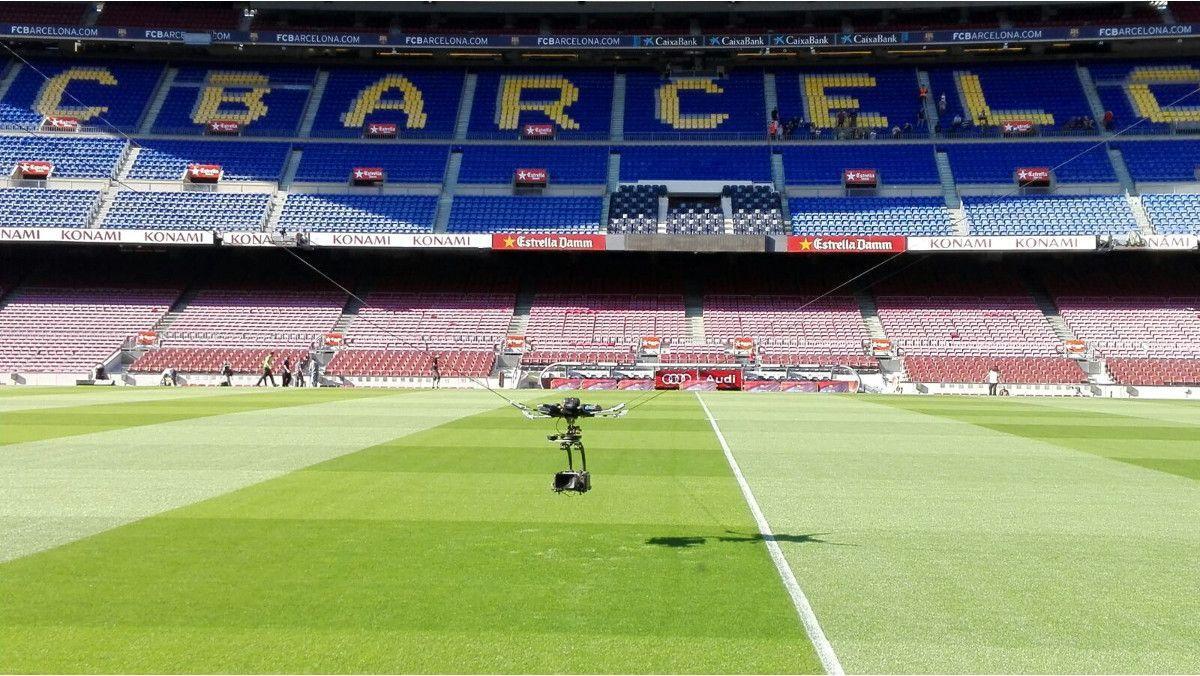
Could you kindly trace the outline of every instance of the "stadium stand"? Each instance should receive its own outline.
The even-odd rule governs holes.
[[[704,297],[705,338],[710,342],[725,343],[739,337],[753,338],[763,355],[764,364],[802,364],[806,363],[868,365],[875,360],[863,356],[863,342],[868,339],[857,302],[851,296],[829,296],[819,299],[804,296],[786,295],[729,295],[715,294]]]
[[[862,68],[822,68],[818,71],[789,69],[775,71],[779,116],[781,120],[801,119],[823,132],[821,136],[830,137],[830,130],[835,130],[837,111],[857,111],[857,127],[866,129],[887,130],[909,124],[918,127],[918,106],[914,95],[918,87],[915,68],[866,67]]]
[[[762,72],[757,70],[734,70],[723,77],[711,76],[681,76],[665,78],[658,72],[634,71],[626,73],[626,90],[624,132],[627,139],[651,138],[746,136],[765,138],[767,113],[764,100]]]
[[[623,364],[633,364],[636,360],[636,353],[630,348],[620,349],[598,350],[541,350],[535,349],[525,353],[521,357],[520,362],[522,366],[529,367],[545,366],[559,362],[578,362],[587,364],[596,363]]]
[[[987,372],[994,367],[999,371],[1002,384],[1070,384],[1081,383],[1085,380],[1084,373],[1073,360],[1063,357],[1003,357],[952,355],[926,356],[910,355],[902,358],[909,380],[915,382],[954,383],[984,383]]]
[[[433,362],[435,355],[438,360],[438,373],[443,377],[451,378],[458,377],[483,378],[491,374],[496,355],[491,351],[470,350],[438,351],[429,352],[405,350],[368,350],[352,349],[338,352],[326,367],[325,373],[330,376],[414,377],[431,377],[433,373]]]
[[[1124,196],[1045,196],[1031,197],[1000,196],[964,197],[963,203],[970,225],[970,235],[1022,235],[1035,234],[1058,235],[1122,234],[1139,230],[1131,208]]]
[[[622,185],[610,195],[609,221],[607,231],[614,234],[621,233],[644,234],[657,232],[658,225],[659,199],[667,195],[667,186],[640,184],[638,185]]]
[[[674,180],[750,181],[767,183],[771,181],[768,147],[762,146],[723,146],[719,145],[679,146],[629,145],[620,148],[620,179],[627,182]]]
[[[1032,63],[992,65],[977,64],[929,69],[931,95],[935,100],[944,93],[947,99],[947,110],[939,116],[944,130],[956,115],[970,122],[972,130],[981,126],[994,127],[1012,121],[1029,121],[1040,127],[1059,128],[1073,118],[1093,115],[1072,62],[1043,62]]]
[[[359,137],[367,123],[396,123],[399,137],[449,138],[453,133],[464,77],[462,71],[409,69],[395,70],[331,70],[312,129],[312,136],[331,137]]]
[[[781,234],[785,232],[780,196],[771,186],[751,185],[725,186],[721,194],[730,197],[734,234]]]
[[[144,288],[63,288],[38,286],[18,288],[10,294],[0,311],[0,341],[5,346],[0,352],[0,372],[48,372],[85,374],[112,355],[130,335],[150,327],[167,312],[178,290]]]
[[[947,153],[956,182],[963,184],[999,184],[1014,185],[1014,171],[1021,167],[1048,167],[1053,169],[1054,180],[1060,183],[1105,183],[1114,184],[1118,181],[1104,146],[1079,142],[1038,142],[998,143],[951,143],[938,147]]]
[[[604,353],[620,353],[622,347],[633,345],[644,336],[656,336],[667,342],[686,339],[687,333],[682,296],[662,294],[572,294],[538,293],[532,304],[525,336],[535,350],[569,350],[566,354],[578,354],[575,350],[592,351],[602,347]]]
[[[1061,314],[1074,333],[1103,355],[1113,357],[1200,357],[1200,295],[1170,297],[1145,295],[1095,296],[1059,295],[1055,299]]]
[[[47,227],[80,228],[88,227],[100,204],[101,192],[91,190],[69,190],[25,188],[2,188],[0,192],[0,227]]]
[[[235,374],[261,374],[263,360],[270,352],[275,352],[277,365],[274,371],[275,382],[279,383],[285,358],[294,366],[309,351],[305,348],[285,348],[279,349],[263,348],[163,347],[147,350],[129,368],[130,373],[159,373],[171,367],[181,373],[219,373],[223,364],[227,361]]]
[[[128,146],[124,140],[108,138],[63,138],[21,134],[17,135],[0,135],[0,165],[11,171],[13,166],[22,161],[47,161],[54,164],[52,178],[109,178],[114,175],[118,162]]]
[[[0,21],[5,23],[22,24],[35,24],[72,26],[81,24],[87,11],[87,3],[79,2],[56,2],[52,3],[38,2],[12,1],[0,4]]]
[[[513,314],[515,298],[513,293],[373,291],[364,298],[366,303],[346,329],[347,344],[355,348],[407,349],[444,349],[449,348],[492,351],[503,339]]]
[[[280,228],[290,232],[300,231],[319,232],[385,232],[392,233],[431,232],[437,205],[437,197],[430,195],[330,194],[291,193],[286,198],[278,223]]]
[[[543,147],[503,145],[468,145],[462,147],[462,162],[458,179],[458,184],[513,184],[515,170],[522,168],[538,168],[547,170],[550,184],[602,184],[606,181],[608,149],[602,146],[549,146]]]
[[[129,179],[164,180],[178,180],[184,176],[188,163],[215,164],[222,166],[222,181],[276,181],[280,179],[290,148],[288,144],[277,143],[218,141],[181,141],[150,139],[139,139],[137,143],[140,149],[128,175]]]
[[[589,233],[599,231],[602,197],[480,196],[456,195],[453,200],[448,226],[448,231],[469,233],[508,232],[560,232]]]
[[[1172,126],[1179,123],[1200,122],[1200,109],[1188,98],[1194,89],[1196,64],[1176,61],[1167,62],[1144,61],[1140,62],[1094,62],[1087,65],[1104,108],[1114,113],[1113,131],[1119,130],[1124,134],[1143,134],[1170,133]]]
[[[304,145],[295,180],[303,182],[348,183],[355,167],[383,167],[388,183],[442,183],[449,154],[448,147],[439,145],[353,144],[317,143]]]
[[[611,118],[613,73],[583,70],[560,73],[524,70],[484,72],[478,74],[469,130],[471,138],[517,139],[523,124],[553,124],[559,137],[608,138]]]
[[[232,68],[225,66],[204,67],[188,66],[179,69],[155,122],[154,132],[166,134],[203,134],[209,121],[229,121],[241,123],[243,135],[291,136],[295,134],[316,73],[316,69],[284,66],[262,66]]]
[[[1187,233],[1200,234],[1200,194],[1143,194],[1140,198],[1155,231],[1162,234],[1172,234]]]
[[[205,230],[233,231],[238,230],[261,230],[265,224],[271,193],[159,192],[120,190],[113,195],[111,206],[103,219],[102,228]]]
[[[1136,181],[1179,182],[1193,182],[1197,180],[1196,168],[1200,163],[1200,141],[1173,141],[1129,141],[1115,144],[1121,152],[1132,178]]]
[[[81,125],[101,128],[109,132],[113,126],[125,133],[134,133],[163,70],[162,63],[33,61],[33,67],[21,64],[13,82],[0,102],[0,126],[36,127],[47,117],[76,118]]]
[[[943,236],[951,234],[951,217],[942,198],[863,197],[793,198],[789,199],[792,233],[800,235],[882,235]]]
[[[864,142],[810,145],[785,145],[780,148],[787,185],[842,185],[844,169],[877,169],[880,184],[899,185],[936,185],[940,181],[932,145],[900,143]]]
[[[671,205],[668,210],[666,228],[667,233],[672,234],[695,235],[711,235],[724,233],[724,216],[720,204],[712,200],[683,200]]]

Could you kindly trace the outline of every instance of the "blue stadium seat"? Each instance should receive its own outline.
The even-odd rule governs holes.
[[[979,110],[989,110],[988,121],[993,124],[1020,118],[1042,126],[1060,127],[1073,117],[1093,116],[1073,62],[1044,62],[1037,63],[988,65],[974,64],[930,69],[931,96],[935,101],[944,93],[947,99],[947,111],[940,115],[943,129],[956,114],[977,124]],[[955,78],[956,72],[977,76],[983,97],[982,102],[963,89]],[[910,99],[915,107],[917,101],[915,87]]]
[[[331,70],[310,135],[322,137],[358,137],[365,123],[378,122],[396,123],[400,137],[450,138],[454,130],[464,78],[463,72],[447,70],[391,69],[389,70]],[[422,106],[409,108],[416,114],[410,116],[401,105],[404,100],[415,101],[418,94]]]
[[[289,144],[277,143],[218,141],[185,141],[141,139],[137,141],[141,148],[129,173],[130,179],[165,180],[177,180],[182,177],[189,163],[220,164],[223,169],[223,180],[236,181],[275,181],[280,178],[290,149]]]
[[[664,78],[659,72],[635,71],[626,74],[624,130],[625,138],[672,136],[719,138],[723,135],[754,135],[765,138],[767,113],[765,106],[762,71],[756,70],[733,70],[724,77],[682,77]]]
[[[333,194],[312,194],[290,193],[286,199],[279,221],[280,226],[288,231],[417,233],[431,231],[437,206],[437,196],[427,195]]]
[[[949,143],[940,147],[947,153],[956,182],[964,184],[995,183],[1014,184],[1013,171],[1019,167],[1051,167],[1054,171],[1058,183],[1116,183],[1117,179],[1105,147],[1083,142],[1022,142],[1000,143]]]
[[[473,138],[516,138],[523,124],[555,124],[559,138],[578,136],[593,138],[607,138],[609,133],[613,92],[613,73],[609,71],[580,71],[558,72],[522,70],[478,73],[468,134]],[[518,110],[518,103],[540,102],[553,104],[560,101],[566,102],[558,119],[548,116],[545,110]],[[578,100],[570,101],[576,91]]]
[[[1016,235],[1069,235],[1122,234],[1139,229],[1131,208],[1123,195],[1089,196],[1001,196],[965,197],[963,203],[970,225],[969,234],[985,236]]]
[[[1169,133],[1174,120],[1200,121],[1200,104],[1193,95],[1196,83],[1171,77],[1173,73],[1181,69],[1200,69],[1200,65],[1186,61],[1089,62],[1088,68],[1104,108],[1114,113],[1113,132],[1120,131],[1123,135]],[[1134,101],[1139,95],[1128,86],[1135,81],[1144,85],[1152,100],[1143,101],[1149,115],[1146,120],[1138,121],[1142,116],[1134,106]]]
[[[545,232],[590,233],[599,231],[602,197],[477,196],[458,196],[454,197],[447,230],[454,232]]]
[[[447,146],[414,144],[410,145],[398,145],[394,143],[351,143],[304,144],[295,181],[348,183],[353,167],[381,167],[385,170],[388,183],[442,183],[449,153]]]
[[[0,135],[0,165],[10,172],[17,162],[38,160],[51,162],[54,166],[52,177],[65,178],[111,178],[114,174],[119,160],[127,145],[125,139],[113,138],[66,137],[49,135],[45,136],[34,136],[24,132],[17,135]]]
[[[223,193],[188,191],[172,192],[150,192],[122,190],[115,194],[102,226],[106,228],[200,230],[234,231],[239,230],[261,230],[266,219],[271,193]]]
[[[890,67],[824,68],[817,70],[782,69],[775,71],[778,108],[781,120],[796,118],[810,122],[818,129],[831,129],[835,128],[836,110],[844,109],[833,100],[826,108],[820,104],[822,92],[824,97],[840,99],[850,98],[857,102],[859,127],[882,129],[911,124],[918,127],[916,91],[918,87],[915,67]],[[869,114],[883,117],[878,119]]]
[[[295,134],[316,75],[316,69],[278,66],[216,66],[212,68],[198,67],[180,68],[154,124],[155,133],[182,134],[203,134],[208,120],[230,120],[243,122],[243,135],[291,136]],[[261,99],[252,106],[244,101],[219,103],[216,97],[205,99],[202,95],[206,82],[211,82],[220,77],[230,93],[256,97],[261,93]]]
[[[620,148],[621,158],[620,180],[628,182],[647,180],[711,180],[767,182],[771,181],[769,150],[768,146],[733,145],[671,146],[627,145]]]
[[[951,234],[952,220],[942,198],[926,197],[839,197],[794,198],[788,200],[793,234],[802,235],[877,235],[944,236]]]
[[[734,185],[724,187],[722,194],[730,197],[734,234],[781,234],[785,233],[782,215],[781,197],[772,186],[758,185]]]
[[[1180,234],[1191,233],[1200,234],[1200,194],[1144,194],[1141,199],[1155,231],[1162,234]]]
[[[939,178],[933,145],[929,145],[863,141],[858,143],[790,146],[782,146],[780,152],[782,156],[787,185],[842,185],[844,169],[877,169],[881,183],[892,185],[914,185],[939,184]]]
[[[112,125],[126,133],[134,133],[163,70],[163,64],[158,63],[34,61],[35,70],[24,64],[0,104],[0,126],[18,125],[25,127],[37,126],[45,116],[73,117],[80,120],[81,124],[111,130]],[[66,82],[66,88],[60,100],[55,100],[54,86]]]
[[[462,163],[458,179],[459,184],[512,184],[514,171],[519,168],[544,168],[548,170],[550,183],[585,184],[604,184],[606,179],[609,152],[607,146],[537,146],[533,144],[519,145],[468,145],[462,147]]]
[[[610,195],[609,219],[607,231],[611,233],[625,233],[646,234],[658,232],[659,198],[667,195],[666,186],[658,185],[638,184],[640,185],[623,185]]]
[[[1127,141],[1114,145],[1120,150],[1132,178],[1136,181],[1157,181],[1161,182],[1184,181],[1196,181],[1196,167],[1200,165],[1200,141]]]
[[[92,190],[60,190],[29,188],[0,188],[0,227],[47,227],[80,228],[88,227],[89,221],[99,205],[101,192]]]
[[[671,205],[667,215],[666,232],[670,234],[695,235],[715,235],[724,233],[724,218],[720,204],[711,200],[683,200]]]

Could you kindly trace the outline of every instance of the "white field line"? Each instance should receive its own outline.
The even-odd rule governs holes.
[[[728,444],[715,419],[700,394],[696,391],[696,397],[703,409],[722,448],[727,461],[734,474],[762,535],[772,560],[777,570],[824,668],[827,674],[842,675],[844,671],[830,643],[821,627],[813,609],[785,558],[770,526],[762,512]]]

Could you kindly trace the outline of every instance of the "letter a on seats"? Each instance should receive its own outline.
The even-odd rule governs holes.
[[[410,129],[423,129],[427,121],[422,92],[409,80],[400,74],[389,74],[361,91],[353,101],[349,109],[341,116],[344,126],[348,128],[358,128],[364,125],[367,116],[378,110],[400,110],[406,114],[406,127]],[[400,91],[401,96],[400,100],[383,98],[386,93],[394,90]]]

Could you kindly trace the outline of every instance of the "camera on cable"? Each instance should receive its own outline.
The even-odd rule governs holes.
[[[596,404],[582,404],[578,398],[566,397],[562,403],[542,404],[533,409],[519,403],[512,403],[528,419],[547,418],[556,418],[564,420],[566,424],[566,430],[547,436],[548,441],[555,443],[567,454],[568,469],[555,473],[552,488],[554,492],[586,493],[591,487],[590,474],[587,469],[586,456],[582,438],[582,430],[578,422],[579,418],[604,417],[620,417],[627,412],[623,403],[606,409]],[[574,467],[574,455],[577,451],[580,457],[582,466],[578,471]]]

